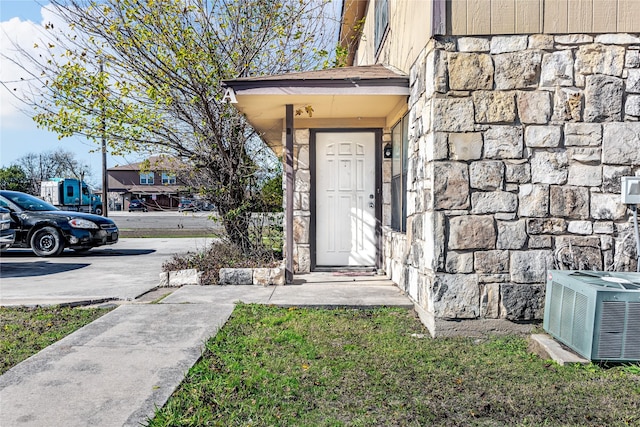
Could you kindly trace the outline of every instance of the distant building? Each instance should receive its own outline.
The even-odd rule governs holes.
[[[145,161],[113,167],[108,169],[109,202],[111,210],[127,210],[131,200],[136,199],[143,200],[151,210],[156,209],[176,209],[179,203],[180,195],[185,189],[185,185],[179,181],[176,172],[180,164],[174,159],[164,156],[153,156]]]

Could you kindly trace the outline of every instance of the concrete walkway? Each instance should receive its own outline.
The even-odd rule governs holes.
[[[178,289],[159,304],[144,304],[136,303],[123,305],[16,366],[0,377],[0,426],[66,426],[144,426],[157,407],[162,407],[180,383],[188,370],[199,358],[206,342],[228,320],[236,302],[271,304],[282,306],[333,307],[359,307],[392,306],[412,308],[414,304],[389,281],[378,276],[339,276],[329,272],[296,277],[296,285],[275,287],[239,286],[188,286]]]

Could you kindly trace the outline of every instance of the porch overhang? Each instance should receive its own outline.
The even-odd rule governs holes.
[[[235,106],[277,154],[282,153],[282,137],[285,126],[286,105],[294,105],[296,128],[326,128],[385,127],[388,118],[396,110],[406,109],[407,98],[409,94],[409,76],[391,67],[383,65],[372,66],[348,67],[264,77],[245,78],[223,81],[224,86],[232,89],[237,102]]]

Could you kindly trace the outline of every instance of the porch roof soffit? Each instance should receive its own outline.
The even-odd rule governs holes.
[[[294,122],[305,118],[321,124],[325,119],[338,120],[343,123],[353,120],[369,123],[366,119],[383,119],[395,110],[401,103],[405,103],[410,93],[409,86],[409,76],[391,67],[382,65],[350,67],[271,76],[243,78],[223,81],[223,85],[233,89],[237,102],[234,106],[245,115],[254,128],[262,135],[270,146],[278,153],[281,148],[286,104],[294,105],[294,110],[302,110],[302,114],[296,117]],[[311,107],[311,114],[304,108]]]

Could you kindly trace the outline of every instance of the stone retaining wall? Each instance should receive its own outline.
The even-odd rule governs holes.
[[[408,219],[406,235],[400,235],[385,227],[385,252],[387,273],[418,302],[436,335],[439,322],[449,319],[494,319],[525,320],[540,319],[543,312],[544,284],[546,269],[586,269],[635,271],[637,262],[628,209],[620,203],[620,176],[640,174],[640,35],[596,35],[577,34],[558,36],[546,35],[444,38],[431,41],[411,70]]]

